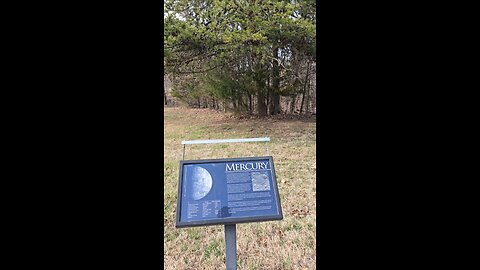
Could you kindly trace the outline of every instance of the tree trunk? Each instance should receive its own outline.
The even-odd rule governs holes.
[[[264,117],[267,116],[268,110],[267,112],[268,108],[266,103],[267,93],[267,78],[266,69],[263,68],[262,65],[258,65],[256,69],[255,70],[255,79],[257,94],[257,112],[260,117]]]
[[[271,99],[270,114],[273,115],[279,114],[281,110],[280,105],[280,95],[277,93],[272,93],[271,95]]]
[[[233,109],[236,113],[237,110],[237,102],[235,96],[232,101]]]
[[[237,112],[242,112],[243,110],[243,103],[242,96],[239,94],[237,98]]]
[[[249,94],[248,96],[249,98],[249,113],[252,114],[253,110],[252,97],[253,96]]]
[[[290,113],[293,114],[295,110],[296,104],[296,95],[293,95],[292,98],[290,110]]]
[[[167,95],[166,92],[165,87],[164,89],[164,105],[168,105]]]
[[[279,114],[280,112],[280,74],[279,65],[278,61],[281,61],[278,59],[279,49],[280,48],[274,48],[273,51],[273,56],[274,60],[272,60],[272,69],[271,78],[272,76],[271,85],[270,97],[269,106],[269,114],[272,115]]]
[[[259,92],[257,95],[258,102],[257,105],[258,115],[261,117],[263,117],[267,115],[267,111],[266,98],[264,93],[262,92],[264,91],[259,91]]]
[[[266,85],[267,87],[266,100],[266,104],[267,108],[269,108],[270,100],[270,92],[271,94],[270,85],[270,76],[267,77],[267,81]]]
[[[311,78],[309,78],[307,87],[306,98],[305,112],[308,113],[311,106],[310,105],[311,96],[310,92],[311,88]]]
[[[302,114],[303,108],[307,87],[309,76],[310,67],[310,63],[308,63],[307,66],[307,71],[305,81],[302,97],[301,105],[300,110],[300,114]]]

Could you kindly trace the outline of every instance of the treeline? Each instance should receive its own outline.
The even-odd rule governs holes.
[[[172,95],[192,106],[213,108],[220,110],[232,109],[237,112],[246,112],[262,116],[284,112],[315,112],[315,68],[316,64],[315,41],[315,1],[179,1],[165,0],[164,54],[165,70],[172,82]]]

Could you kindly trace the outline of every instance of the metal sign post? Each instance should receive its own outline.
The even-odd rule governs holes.
[[[236,264],[236,224],[232,224],[228,225],[225,225],[225,231],[226,253],[226,269],[229,270],[235,270],[237,269]]]
[[[236,249],[236,224],[224,224],[225,232],[226,256],[226,270],[237,270]],[[182,160],[186,159],[185,158],[185,146],[195,144],[204,144],[227,143],[232,143],[255,142],[266,142],[266,150],[268,156],[268,147],[267,143],[271,140],[268,136],[263,138],[254,138],[232,139],[206,140],[182,141],[183,149]]]

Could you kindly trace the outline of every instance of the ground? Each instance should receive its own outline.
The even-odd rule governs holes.
[[[181,140],[266,137],[271,137],[271,143],[257,143],[207,144],[187,146],[185,159],[199,159],[258,156],[271,155],[274,161],[284,219],[279,221],[237,224],[237,257],[238,269],[316,269],[316,122],[311,119],[285,119],[280,117],[264,119],[239,119],[226,114],[206,109],[190,109],[179,107],[165,107],[164,112],[164,263],[165,269],[225,269],[224,226],[212,226],[178,229],[174,228],[179,162],[182,158]]]

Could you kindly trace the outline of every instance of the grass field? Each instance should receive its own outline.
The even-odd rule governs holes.
[[[179,162],[182,158],[181,140],[263,137],[269,136],[271,140],[266,148],[265,143],[250,143],[216,144],[187,146],[185,159],[197,159],[254,156],[273,155],[284,219],[279,221],[237,224],[237,253],[238,269],[315,269],[316,261],[316,127],[315,121],[305,120],[269,119],[263,120],[255,119],[241,120],[225,114],[205,109],[191,109],[176,107],[165,107],[164,112],[164,258],[164,269],[210,269],[214,270],[225,269],[225,247],[223,226],[212,226],[178,229],[174,228]]]

